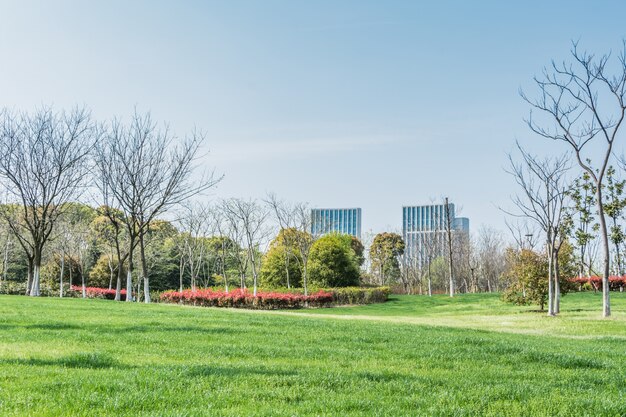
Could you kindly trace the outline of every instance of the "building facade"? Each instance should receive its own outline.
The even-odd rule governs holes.
[[[402,231],[406,247],[404,257],[405,262],[423,265],[438,257],[445,255],[447,238],[448,218],[450,218],[450,227],[455,239],[469,239],[469,218],[456,217],[454,204],[449,203],[447,207],[443,204],[415,206],[403,206]]]
[[[361,208],[335,208],[331,209],[311,209],[311,234],[315,236],[320,236],[327,233],[336,232],[351,235],[361,239]]]

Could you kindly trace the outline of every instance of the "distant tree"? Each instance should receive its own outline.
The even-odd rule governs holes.
[[[384,232],[375,236],[370,247],[370,256],[372,264],[372,270],[377,274],[380,285],[386,285],[390,279],[395,279],[400,276],[399,261],[399,257],[403,255],[405,248],[405,244],[401,236],[395,233]]]
[[[237,230],[243,243],[246,254],[247,263],[252,271],[253,285],[253,296],[256,297],[258,289],[258,276],[261,258],[259,249],[263,239],[267,236],[266,222],[268,214],[267,209],[254,200],[246,200],[233,198],[223,202],[223,211],[232,229]]]
[[[611,222],[609,229],[609,237],[611,242],[614,246],[615,256],[615,272],[618,276],[623,274],[623,267],[622,246],[626,239],[626,237],[620,223],[626,203],[626,199],[624,196],[624,188],[626,185],[626,180],[619,180],[616,176],[617,174],[613,166],[609,166],[606,175],[606,185],[607,191],[606,195],[605,210],[607,216]]]
[[[591,277],[594,260],[595,250],[594,243],[596,239],[596,234],[599,230],[599,224],[595,222],[594,211],[596,204],[596,187],[595,183],[585,171],[580,177],[575,179],[572,186],[569,191],[568,195],[573,203],[572,212],[572,216],[576,226],[572,229],[571,233],[579,253],[579,268],[577,272],[579,277],[586,275]]]
[[[264,259],[260,274],[261,285],[268,287],[286,287],[288,282],[292,288],[302,286],[302,272],[301,268],[302,260],[297,247],[293,244],[299,239],[307,238],[304,236],[298,236],[298,234],[305,233],[293,228],[281,230],[277,236],[270,244]],[[290,257],[285,257],[286,252],[290,254]]]
[[[598,56],[579,51],[577,43],[573,43],[571,52],[573,63],[552,64],[550,69],[545,69],[541,78],[535,78],[539,98],[535,100],[530,99],[522,92],[522,97],[546,119],[529,118],[528,125],[533,132],[544,138],[565,143],[568,148],[572,150],[579,165],[590,177],[596,188],[596,202],[603,252],[603,317],[611,316],[609,284],[610,261],[609,230],[607,226],[603,192],[607,170],[626,114],[626,40],[615,64],[610,63],[610,54]],[[593,166],[588,158],[582,154],[590,148],[597,150],[602,146],[602,155],[597,166]]]
[[[510,248],[506,250],[507,266],[505,274],[512,283],[503,294],[504,299],[519,305],[537,304],[543,312],[548,300],[549,290],[548,286],[549,254],[538,252],[528,249],[517,250]],[[574,286],[567,280],[575,272],[576,266],[572,246],[565,242],[558,254],[558,262],[563,273],[558,276],[561,284],[557,286],[563,295],[572,290]]]
[[[310,284],[322,287],[337,287],[354,286],[359,285],[360,274],[357,256],[352,248],[352,240],[350,236],[331,233],[318,238],[313,244],[311,248],[308,268],[310,275]]]
[[[93,144],[100,135],[100,130],[91,119],[88,111],[83,108],[67,113],[63,112],[57,113],[49,109],[43,109],[30,114],[24,113],[16,115],[6,109],[0,112],[0,177],[9,195],[20,210],[4,210],[0,212],[8,223],[17,241],[22,248],[28,260],[29,269],[27,291],[32,296],[40,296],[40,273],[44,249],[49,240],[55,225],[67,203],[78,196],[79,191],[85,182],[88,164],[88,156]]]

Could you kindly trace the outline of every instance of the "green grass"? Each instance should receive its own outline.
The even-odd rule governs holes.
[[[138,305],[99,300],[61,299],[33,299],[16,296],[0,296],[0,416],[182,416],[313,415],[336,416],[361,415],[458,415],[519,415],[626,416],[626,294],[613,294],[614,319],[599,319],[600,297],[590,293],[565,296],[562,317],[551,319],[525,308],[507,305],[493,295],[463,296],[451,300],[445,297],[395,297],[387,304],[286,313],[235,311],[162,305]]]

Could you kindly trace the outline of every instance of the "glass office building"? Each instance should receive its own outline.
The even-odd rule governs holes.
[[[361,239],[361,208],[348,208],[340,209],[311,209],[311,232],[314,236],[318,236],[332,232],[337,232],[354,236]]]
[[[416,206],[403,206],[402,230],[405,243],[405,262],[417,263],[423,265],[428,261],[444,255],[446,251],[448,215],[450,219],[450,225],[455,237],[460,239],[469,238],[469,218],[456,217],[454,204],[450,203],[447,210],[445,204]]]

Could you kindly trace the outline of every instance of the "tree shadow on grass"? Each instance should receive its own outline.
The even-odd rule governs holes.
[[[136,325],[132,326],[127,326],[111,327],[104,330],[108,333],[119,334],[138,333],[161,332],[184,333],[213,334],[232,334],[241,333],[241,331],[227,327],[212,327],[190,326],[171,326],[149,325]]]
[[[235,366],[231,367],[224,366],[204,365],[196,365],[198,366],[193,366],[188,370],[187,375],[191,377],[208,377],[212,376],[231,377],[242,375],[282,376],[280,377],[289,376],[297,375],[297,372],[288,370],[266,368],[264,367],[239,367]]]
[[[83,353],[78,353],[58,358],[31,358],[1,359],[0,364],[22,365],[29,366],[52,366],[70,368],[103,369],[114,368],[120,368],[121,364],[113,357],[109,354],[96,352],[85,352]]]

